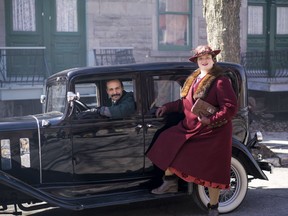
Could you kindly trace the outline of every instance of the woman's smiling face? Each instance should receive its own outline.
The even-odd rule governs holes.
[[[203,70],[208,70],[212,69],[212,68],[214,64],[214,62],[211,54],[207,54],[203,55],[197,58],[197,63],[200,69]]]

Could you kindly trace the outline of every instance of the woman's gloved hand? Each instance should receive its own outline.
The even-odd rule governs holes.
[[[165,106],[161,106],[163,107],[159,107],[156,112],[156,117],[161,117],[166,113],[167,109]]]

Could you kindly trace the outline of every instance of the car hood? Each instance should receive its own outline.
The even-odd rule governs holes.
[[[30,129],[37,128],[37,124],[43,120],[45,120],[51,122],[56,122],[60,120],[63,116],[63,113],[57,112],[52,112],[48,113],[32,115],[25,116],[13,117],[4,118],[0,119],[0,132],[3,131],[10,131],[19,130],[24,128],[26,129]]]

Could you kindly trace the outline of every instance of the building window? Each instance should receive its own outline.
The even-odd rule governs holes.
[[[13,31],[35,31],[36,29],[35,7],[35,0],[14,0],[12,1],[13,21]]]
[[[276,33],[280,35],[283,35],[288,34],[288,7],[277,7],[277,18]]]
[[[191,30],[192,26],[191,23],[192,15],[192,11],[191,0],[158,0],[158,46],[160,51],[179,50],[191,50]]]
[[[78,32],[78,25],[77,6],[77,0],[58,0],[56,1],[57,25],[57,32]]]
[[[253,35],[262,35],[263,33],[263,6],[248,6],[248,34]]]

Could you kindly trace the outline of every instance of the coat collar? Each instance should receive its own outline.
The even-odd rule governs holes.
[[[212,85],[216,78],[224,74],[218,71],[211,71],[204,77],[203,77],[199,83],[197,88],[193,95],[193,97],[195,100],[199,98],[204,99],[207,95]],[[200,73],[201,72],[200,69],[198,69],[192,73],[186,80],[184,84],[180,94],[181,98],[182,98],[186,97],[188,93],[190,88]]]

